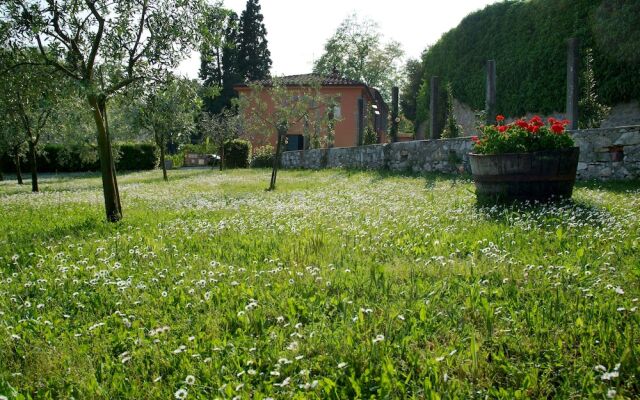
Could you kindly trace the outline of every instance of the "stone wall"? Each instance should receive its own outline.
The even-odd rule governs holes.
[[[471,151],[472,143],[469,137],[463,138],[414,141],[344,148],[319,149],[285,152],[282,157],[283,168],[321,169],[326,168],[383,169],[395,171],[455,173],[464,170],[469,171],[467,154]],[[572,135],[576,143],[581,148],[578,169],[578,179],[640,179],[640,126],[634,126],[574,131]]]
[[[582,130],[574,131],[572,135],[576,144],[580,149],[580,158],[578,166],[578,179],[640,179],[640,124],[635,126]]]

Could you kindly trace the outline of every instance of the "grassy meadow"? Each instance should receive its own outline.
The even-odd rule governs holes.
[[[170,172],[170,183],[164,183],[158,170],[119,176],[124,214],[122,223],[104,223],[101,182],[97,175],[49,176],[41,181],[41,193],[34,194],[10,181],[0,182],[0,399],[59,398],[94,399],[321,399],[382,398],[414,399],[640,398],[640,182],[577,185],[572,203],[477,208],[470,180],[443,176],[401,176],[375,172],[325,171],[281,171],[276,192],[266,192],[270,170],[182,170]]]

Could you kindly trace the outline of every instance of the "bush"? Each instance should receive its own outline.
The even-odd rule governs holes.
[[[273,159],[275,150],[273,146],[269,145],[265,145],[257,149],[256,150],[251,161],[251,168],[271,168],[273,165]]]
[[[250,156],[251,152],[251,143],[245,140],[236,139],[225,142],[224,147],[224,166],[228,168],[245,168],[249,167]]]
[[[100,163],[96,148],[89,146],[75,145],[45,144],[38,154],[37,161],[38,171],[54,173],[65,172],[76,172],[99,171]],[[123,144],[114,146],[114,154],[116,161],[116,169],[121,170],[147,170],[154,169],[158,163],[155,146],[151,144]],[[0,169],[5,172],[15,172],[15,166],[12,158],[5,154],[0,156]],[[24,159],[21,164],[23,172],[28,171],[28,162]]]
[[[150,170],[155,169],[158,165],[159,159],[156,146],[153,144],[140,143],[142,144],[127,144],[118,145],[119,158],[116,163],[116,169],[122,171],[127,171]]]

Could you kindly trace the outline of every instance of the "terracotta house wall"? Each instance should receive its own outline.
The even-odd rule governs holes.
[[[370,106],[373,102],[368,90],[364,87],[358,86],[324,86],[319,89],[322,94],[338,98],[340,106],[340,119],[335,126],[335,134],[334,147],[350,147],[358,145],[358,99],[364,98],[365,109]],[[274,131],[267,135],[244,136],[251,141],[254,149],[264,145],[268,143],[275,147],[276,141],[276,135]],[[267,109],[269,113],[274,112],[274,105],[267,88],[260,95],[261,100],[267,105]],[[290,126],[289,135],[303,135],[303,128],[301,124]],[[251,89],[247,87],[237,87],[236,89],[240,96],[246,96],[251,93]],[[301,92],[300,87],[290,87],[289,90],[294,95]],[[386,134],[382,132],[378,135],[382,142],[386,140]],[[367,117],[365,112],[365,127],[367,123]],[[321,132],[322,136],[326,136],[326,132]],[[320,113],[325,112],[321,108]]]

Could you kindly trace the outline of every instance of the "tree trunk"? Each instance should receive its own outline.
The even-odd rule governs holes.
[[[270,185],[268,190],[271,191],[275,190],[276,186],[276,182],[278,169],[279,165],[279,159],[281,155],[281,150],[283,142],[283,139],[286,135],[286,130],[278,127],[278,135],[274,158],[273,163],[272,173]]]
[[[91,106],[97,130],[98,149],[100,161],[106,216],[109,222],[116,222],[122,219],[122,214],[115,172],[115,166],[113,158],[106,116],[106,105],[103,100],[99,100],[96,96],[90,96],[88,100]]]
[[[19,186],[23,184],[23,180],[21,172],[20,158],[17,152],[14,158],[14,162],[16,167],[16,175]]]
[[[164,182],[168,182],[168,178],[165,161],[165,148],[164,144],[160,144],[160,161],[162,168]]]
[[[30,141],[28,144],[29,148],[29,160],[31,172],[32,192],[38,192],[39,190],[38,185],[37,166],[36,149],[36,144]]]
[[[220,157],[219,166],[219,170],[222,171],[223,169],[223,165],[225,157],[224,148],[224,141],[222,141],[220,147],[221,151],[219,152],[221,153]]]

